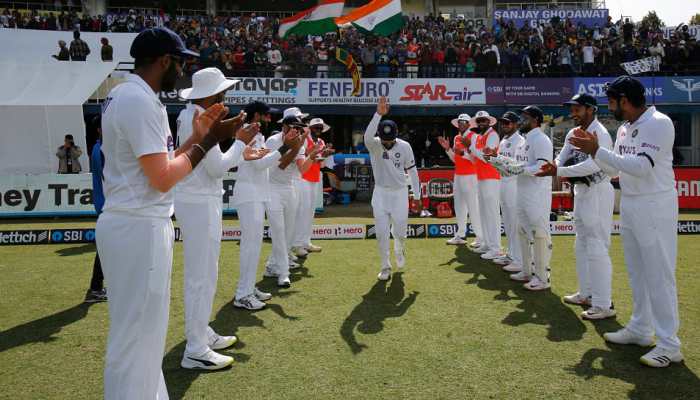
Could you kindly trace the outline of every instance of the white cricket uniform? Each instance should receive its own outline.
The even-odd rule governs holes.
[[[500,199],[502,218],[506,236],[508,241],[508,253],[513,265],[522,266],[522,260],[520,248],[520,241],[518,237],[517,230],[517,176],[501,176],[500,187]],[[499,145],[498,154],[512,159],[516,159],[516,150],[524,143],[524,138],[516,131],[511,135],[502,139]]]
[[[208,343],[214,332],[209,326],[209,320],[211,313],[217,284],[222,228],[222,183],[224,174],[240,162],[245,145],[242,141],[237,140],[224,154],[217,144],[209,150],[204,158],[191,173],[176,186],[175,201],[175,211],[182,233],[184,253],[184,288],[186,352],[190,354],[202,354],[209,350]],[[196,110],[202,113],[206,110],[196,104],[188,104],[178,116],[178,143],[184,143],[192,134],[192,121]]]
[[[679,350],[681,344],[677,334],[679,323],[675,274],[677,249],[678,200],[672,163],[673,159],[672,151],[675,135],[674,127],[671,119],[651,106],[633,123],[626,122],[618,130],[614,151],[600,148],[593,159],[609,176],[619,175],[622,194],[620,208],[624,254],[632,290],[634,306],[631,319],[626,328],[638,335],[649,337],[656,333],[658,346],[671,351]]]
[[[478,191],[481,228],[483,233],[484,244],[490,254],[499,254],[502,252],[501,247],[501,225],[500,202],[500,177],[493,167],[488,164],[483,155],[482,148],[476,145],[482,135],[475,134],[472,140],[469,153],[475,162],[476,171],[478,180]],[[485,143],[484,147],[492,149],[497,149],[500,142],[498,134],[493,128],[489,128],[483,135],[485,138]],[[484,168],[494,169],[495,174],[484,174]]]
[[[375,184],[371,201],[375,223],[376,234],[378,242],[382,269],[391,268],[390,255],[390,233],[394,235],[394,250],[396,254],[403,253],[407,233],[408,213],[408,189],[406,176],[408,172],[413,190],[414,200],[420,200],[420,185],[411,144],[397,138],[394,146],[388,150],[384,148],[379,138],[375,136],[382,116],[375,113],[364,134],[364,143],[369,151]]]
[[[296,162],[305,160],[305,151],[303,146],[296,157],[285,169],[281,169],[278,164],[270,167],[270,201],[267,205],[266,211],[269,223],[272,242],[272,252],[267,264],[281,276],[289,276],[289,253],[295,233],[295,221],[298,207],[297,182],[301,176]],[[284,144],[284,135],[281,131],[267,138],[266,148],[277,150]]]
[[[236,208],[241,227],[240,256],[240,274],[235,296],[237,301],[254,293],[257,268],[262,245],[266,204],[271,201],[269,177],[269,168],[277,165],[281,156],[278,151],[272,151],[261,159],[241,162],[238,167],[236,183],[234,187],[233,204]],[[265,139],[262,134],[258,134],[249,145],[256,149],[265,148]]]
[[[516,160],[524,164],[523,173],[517,176],[517,192],[518,232],[520,239],[520,243],[523,271],[534,274],[544,283],[549,283],[549,263],[551,258],[552,246],[549,228],[549,217],[551,210],[552,177],[546,177],[541,178],[534,175],[545,164],[544,159],[551,162],[553,150],[551,140],[544,134],[540,128],[536,128],[525,134],[525,138],[516,154]],[[529,250],[532,243],[533,255]],[[534,258],[534,271],[531,269]]]
[[[108,400],[135,399],[167,399],[168,395],[161,368],[164,353],[169,314],[170,287],[174,234],[171,218],[173,211],[173,192],[162,193],[151,186],[139,163],[139,157],[163,152],[173,157],[173,138],[169,127],[166,109],[150,86],[136,74],[130,74],[125,82],[112,89],[103,106],[102,126],[103,138],[102,150],[105,158],[104,183],[105,204],[96,226],[96,241],[106,279],[109,284],[109,300],[108,304],[110,321],[104,376],[104,398]]]
[[[298,206],[295,224],[295,231],[293,239],[293,246],[305,248],[311,246],[311,239],[316,206],[316,199],[322,195],[323,187],[323,182],[321,168],[324,167],[333,168],[333,157],[331,156],[322,161],[316,161],[305,174],[295,181],[298,199]],[[311,148],[313,142],[311,138],[308,138],[304,148]],[[320,144],[325,145],[322,139],[318,138]]]
[[[477,242],[483,242],[483,237],[481,226],[478,196],[478,181],[476,173],[476,166],[472,161],[460,139],[462,133],[455,136],[454,141],[453,148],[447,151],[448,157],[452,160],[455,165],[455,173],[453,186],[455,215],[458,229],[455,236],[463,238],[467,235],[467,219],[469,218]],[[462,151],[461,155],[454,153]],[[474,132],[470,136],[475,137]]]
[[[557,175],[563,177],[588,177],[590,185],[578,181],[574,186],[574,221],[576,228],[575,250],[576,254],[576,267],[579,284],[579,295],[592,298],[592,305],[605,309],[611,308],[611,291],[612,265],[609,252],[611,228],[614,205],[614,189],[610,183],[610,179],[588,155],[574,149],[569,140],[576,128],[567,133],[562,150],[556,158]],[[612,139],[606,128],[595,118],[585,130],[596,134],[600,146],[607,149],[612,149]],[[572,158],[575,164],[570,166],[562,166]]]

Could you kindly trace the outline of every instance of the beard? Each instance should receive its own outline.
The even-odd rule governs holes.
[[[624,121],[625,119],[623,115],[622,111],[620,108],[616,108],[613,112],[613,114],[614,118],[618,121]]]
[[[519,131],[524,134],[525,134],[532,130],[532,128],[530,124],[521,124],[519,127]]]
[[[174,62],[171,62],[169,68],[165,73],[162,79],[161,83],[161,87],[162,91],[167,91],[165,92],[174,91],[178,77],[178,73],[177,68]]]

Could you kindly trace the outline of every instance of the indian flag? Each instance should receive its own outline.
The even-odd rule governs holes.
[[[404,23],[402,15],[401,0],[372,0],[366,5],[356,8],[348,14],[335,19],[338,26],[344,26],[353,25],[358,29],[367,33],[372,33],[378,36],[387,36],[401,29]]]
[[[328,32],[332,32],[337,30],[337,26],[334,19],[342,15],[344,4],[344,0],[321,0],[318,5],[306,10],[300,12],[290,17],[281,20],[278,33],[282,38],[292,34],[301,36],[310,35],[321,35]]]

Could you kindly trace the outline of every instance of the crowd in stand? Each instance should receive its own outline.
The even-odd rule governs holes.
[[[341,77],[346,75],[345,68],[334,60],[335,48],[341,46],[353,54],[365,77],[439,77],[528,76],[615,75],[623,72],[619,64],[651,56],[658,60],[662,74],[700,74],[700,45],[684,26],[665,39],[661,30],[623,20],[591,28],[573,24],[570,20],[553,19],[535,28],[516,28],[513,22],[500,21],[492,27],[475,26],[462,19],[445,19],[441,17],[406,17],[403,29],[389,37],[374,37],[349,29],[316,37],[290,37],[283,39],[276,36],[279,19],[246,14],[211,17],[207,16],[183,16],[171,17],[161,12],[145,13],[130,12],[103,16],[81,16],[74,12],[51,13],[43,15],[6,10],[0,16],[0,26],[10,28],[112,32],[137,32],[152,26],[167,26],[180,34],[190,49],[201,52],[201,60],[191,60],[187,66],[189,74],[208,66],[217,66],[228,75],[243,76],[298,76]]]

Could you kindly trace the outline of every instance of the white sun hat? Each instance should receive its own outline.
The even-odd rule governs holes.
[[[196,72],[192,77],[192,87],[180,91],[180,95],[183,99],[190,100],[206,98],[228,90],[234,85],[241,81],[237,79],[227,79],[218,68],[206,68]]]
[[[318,125],[322,125],[323,127],[322,132],[324,133],[328,131],[331,127],[322,120],[324,119],[318,118],[312,118],[308,125],[310,127]]]
[[[276,121],[281,124],[285,118],[290,117],[298,117],[299,119],[303,119],[307,117],[308,117],[309,113],[302,113],[300,109],[297,107],[292,107],[285,109],[283,112],[283,116],[280,120]]]
[[[496,124],[497,123],[497,119],[489,114],[487,111],[478,111],[475,115],[470,121],[470,126],[472,127],[476,127],[477,125],[477,119],[485,118],[489,120],[489,125],[492,126]]]
[[[468,114],[464,113],[462,113],[456,118],[451,121],[452,125],[457,128],[459,127],[459,122],[461,121],[469,123],[469,122],[471,118]]]

